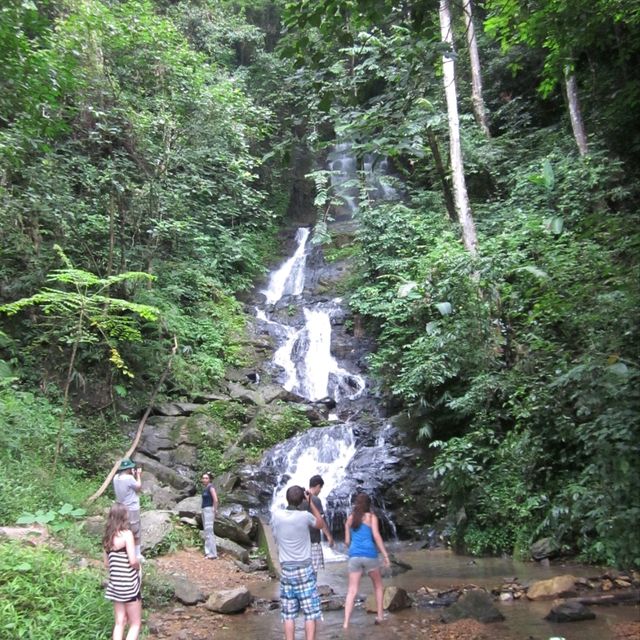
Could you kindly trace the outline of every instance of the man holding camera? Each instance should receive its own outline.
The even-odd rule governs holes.
[[[309,527],[322,530],[323,520],[309,493],[299,486],[293,485],[287,490],[286,497],[288,505],[286,509],[279,510],[273,514],[272,525],[277,543],[281,568],[280,591],[281,618],[283,622],[285,640],[295,640],[295,619],[300,609],[305,615],[305,640],[315,640],[317,620],[322,618],[316,575],[312,565],[311,546]],[[305,500],[309,504],[311,511],[301,510],[301,506]]]
[[[134,536],[135,548],[136,555],[139,559],[143,559],[141,552],[141,536],[140,503],[139,496],[142,486],[141,477],[142,469],[136,467],[136,465],[130,458],[126,458],[121,461],[118,471],[113,480],[113,485],[116,501],[127,507],[129,519],[130,528]]]

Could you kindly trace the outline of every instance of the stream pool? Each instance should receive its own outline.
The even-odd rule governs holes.
[[[412,566],[410,570],[396,576],[383,578],[385,586],[395,585],[412,592],[423,586],[444,590],[450,587],[471,584],[487,588],[498,587],[504,579],[517,577],[519,582],[541,580],[564,574],[587,577],[601,575],[605,570],[595,567],[571,564],[562,564],[546,567],[536,563],[517,562],[509,558],[472,558],[458,555],[446,550],[426,550],[410,544],[403,543],[398,545],[386,544],[396,558]],[[640,621],[640,609],[637,605],[595,606],[596,620],[561,624],[548,623],[544,618],[551,607],[550,601],[520,601],[496,604],[505,616],[505,622],[491,624],[490,629],[495,629],[495,637],[516,640],[548,640],[553,637],[568,640],[610,640],[614,638],[611,625],[622,622]],[[317,640],[344,638],[351,640],[375,640],[428,638],[429,634],[421,628],[426,621],[438,620],[440,610],[413,608],[390,614],[384,625],[379,627],[373,625],[373,617],[358,606],[353,614],[352,627],[345,633],[342,628],[342,611],[327,611],[318,629]],[[283,636],[278,609],[265,613],[251,612],[235,617],[229,628],[216,633],[216,640],[281,640]],[[319,584],[331,586],[337,594],[344,596],[346,589],[346,561],[333,553],[334,558],[319,575]],[[252,594],[260,598],[278,599],[278,581],[251,586]],[[365,597],[372,592],[370,579],[363,577],[359,595]],[[296,640],[304,638],[302,619],[298,618],[296,629]]]

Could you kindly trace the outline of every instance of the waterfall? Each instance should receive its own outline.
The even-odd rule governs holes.
[[[304,287],[304,270],[306,259],[306,255],[305,250],[310,231],[309,228],[298,228],[296,235],[297,247],[293,255],[283,263],[281,267],[272,273],[267,289],[261,291],[265,296],[267,304],[274,304],[278,301],[285,295],[300,295]]]
[[[286,489],[294,483],[307,488],[310,477],[319,473],[325,482],[321,496],[326,508],[327,521],[335,536],[340,540],[353,495],[360,487],[371,495],[381,519],[381,528],[386,536],[395,536],[395,528],[377,492],[386,468],[398,460],[388,455],[383,424],[379,421],[380,432],[373,438],[362,436],[375,427],[376,420],[369,415],[365,428],[361,427],[357,418],[368,399],[365,379],[352,362],[341,364],[332,352],[333,322],[339,323],[344,314],[341,299],[304,293],[306,282],[313,279],[310,265],[318,265],[318,260],[306,260],[314,249],[308,242],[310,229],[301,227],[296,232],[294,253],[273,271],[264,290],[265,304],[256,307],[256,317],[276,342],[273,364],[278,381],[287,389],[312,402],[329,399],[337,404],[334,416],[338,423],[331,426],[313,428],[278,445],[265,454],[261,467],[263,474],[273,482],[271,510],[284,506]],[[356,161],[351,152],[351,144],[344,143],[335,147],[328,159],[332,186],[345,204],[336,210],[335,219],[352,219],[359,197]],[[372,156],[365,160],[364,172],[368,189],[376,189],[379,198],[397,197],[391,187],[385,192],[383,184],[384,163]],[[284,297],[289,304],[286,308],[279,304]]]

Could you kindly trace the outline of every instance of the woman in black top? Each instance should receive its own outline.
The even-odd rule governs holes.
[[[206,472],[202,474],[201,480],[203,485],[202,500],[202,518],[205,542],[205,558],[210,559],[217,559],[217,551],[214,530],[214,526],[215,512],[218,506],[218,500],[217,493],[211,481],[211,474]]]

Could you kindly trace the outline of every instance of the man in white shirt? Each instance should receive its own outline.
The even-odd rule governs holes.
[[[322,619],[316,576],[311,559],[311,545],[308,528],[323,529],[323,520],[309,493],[299,486],[292,486],[287,491],[286,496],[288,507],[274,513],[272,522],[273,530],[277,542],[281,568],[280,589],[281,618],[283,622],[285,640],[295,640],[295,619],[299,611],[303,611],[305,618],[305,640],[315,640],[317,620]],[[299,509],[305,499],[309,503],[311,512]]]
[[[140,505],[139,494],[142,487],[141,476],[142,468],[136,468],[136,464],[129,458],[125,458],[121,462],[117,473],[113,480],[113,485],[116,501],[127,507],[128,511],[130,528],[134,536],[136,556],[142,559],[141,548],[141,536]]]

